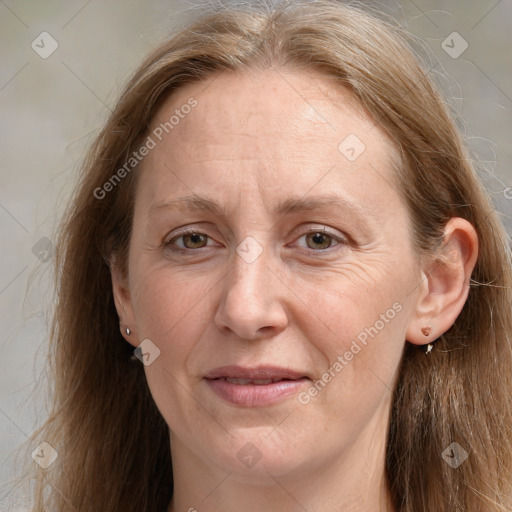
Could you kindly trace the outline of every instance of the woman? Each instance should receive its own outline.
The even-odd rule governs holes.
[[[35,510],[177,511],[271,511],[322,510],[407,512],[430,511],[512,511],[511,350],[511,269],[506,236],[478,180],[460,136],[438,92],[395,30],[355,7],[321,0],[237,9],[221,7],[165,42],[138,68],[87,158],[80,184],[61,233],[57,264],[59,287],[52,343],[55,390],[53,414],[36,439],[48,443],[59,457],[38,475]]]

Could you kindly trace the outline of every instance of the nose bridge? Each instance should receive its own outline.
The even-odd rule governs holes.
[[[247,300],[257,299],[261,302],[264,298],[259,289],[263,280],[268,277],[269,271],[267,266],[269,257],[268,250],[263,250],[263,246],[257,245],[262,249],[258,250],[252,241],[244,241],[237,247],[236,254],[233,259],[233,269],[231,273],[230,285],[231,291],[235,295],[239,294]]]
[[[237,248],[233,256],[232,269],[225,280],[222,295],[216,316],[216,323],[221,330],[234,332],[240,337],[247,339],[252,339],[271,332],[277,333],[286,325],[286,316],[278,294],[279,287],[269,281],[275,279],[268,267],[271,256],[270,250],[254,239],[247,237]]]

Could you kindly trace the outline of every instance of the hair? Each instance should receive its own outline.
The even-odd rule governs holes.
[[[355,5],[327,0],[295,0],[271,6],[261,3],[238,7],[218,5],[164,42],[149,55],[128,82],[114,110],[94,142],[84,162],[79,182],[59,232],[55,262],[57,295],[50,337],[50,366],[52,374],[52,408],[47,422],[34,434],[33,443],[44,440],[58,450],[58,460],[48,470],[38,470],[33,511],[103,510],[111,512],[165,511],[173,492],[169,431],[150,394],[142,365],[132,361],[133,347],[122,338],[113,298],[110,267],[112,260],[126,273],[136,185],[136,167],[99,199],[97,192],[130,158],[149,134],[148,128],[162,102],[185,84],[198,82],[220,72],[246,72],[253,69],[315,70],[350,91],[397,147],[396,179],[411,219],[411,241],[418,254],[442,258],[443,229],[451,217],[462,217],[473,225],[479,237],[479,255],[472,276],[468,298],[454,325],[438,341],[428,357],[414,345],[406,343],[398,371],[387,440],[386,473],[394,505],[398,512],[495,512],[512,510],[512,350],[512,281],[510,251],[503,227],[481,183],[453,115],[399,28]],[[468,452],[469,458],[455,470],[442,459],[442,452],[454,441]]]

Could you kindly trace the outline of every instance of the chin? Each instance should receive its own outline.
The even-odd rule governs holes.
[[[289,437],[274,439],[269,434],[273,429],[266,428],[247,429],[235,434],[230,438],[222,440],[208,456],[216,461],[216,465],[221,466],[222,470],[231,472],[233,477],[238,479],[242,482],[265,485],[270,484],[275,485],[275,478],[294,475],[311,474],[311,463],[307,448],[303,443],[291,442]]]

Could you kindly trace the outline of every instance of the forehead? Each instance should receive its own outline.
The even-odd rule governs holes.
[[[337,142],[344,132],[359,132],[361,138],[374,124],[352,92],[336,83],[330,78],[313,71],[281,71],[272,69],[242,73],[226,72],[217,74],[203,82],[191,84],[179,90],[164,102],[152,123],[153,128],[170,120],[169,113],[178,113],[193,97],[198,105],[167,134],[169,140],[179,136],[187,147],[202,146],[205,138],[209,146],[231,142],[233,137],[247,136],[258,140],[272,138],[278,132],[282,137],[273,141],[276,147],[281,140],[286,140],[287,144],[302,145],[304,138],[309,138],[312,147],[316,142],[324,145]],[[254,146],[247,146],[245,150],[249,151]]]
[[[343,187],[346,194],[356,196],[371,187],[382,187],[383,181],[396,193],[392,165],[395,148],[384,133],[365,111],[351,92],[318,72],[270,70],[243,73],[223,72],[201,82],[190,84],[178,90],[162,104],[150,127],[156,146],[142,162],[143,179],[140,191],[145,200],[155,203],[172,190],[175,194],[203,192],[212,186],[229,195],[228,188],[238,185],[264,187],[268,196],[273,190],[281,193],[286,189],[305,190],[312,187],[321,188]]]

